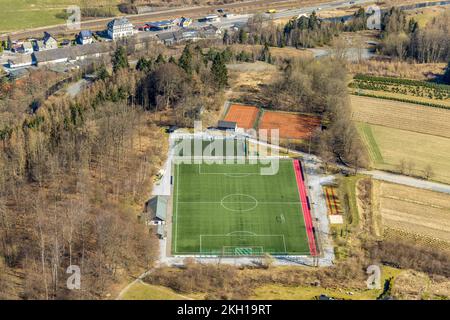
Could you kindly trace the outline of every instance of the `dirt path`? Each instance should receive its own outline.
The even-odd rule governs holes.
[[[421,189],[431,190],[433,191],[450,194],[450,185],[445,184],[441,183],[423,180],[407,176],[376,170],[366,171],[364,170],[359,172],[362,174],[369,175],[378,180],[400,184]]]

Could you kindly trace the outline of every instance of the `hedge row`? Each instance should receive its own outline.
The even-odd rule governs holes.
[[[387,84],[409,85],[410,86],[419,86],[436,89],[445,91],[450,93],[450,85],[440,84],[431,82],[416,80],[396,78],[394,77],[386,77],[374,76],[362,74],[358,74],[354,76],[354,80],[360,80],[364,81],[377,82]]]

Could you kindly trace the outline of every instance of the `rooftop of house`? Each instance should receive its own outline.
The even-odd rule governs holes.
[[[92,32],[89,30],[82,30],[81,32],[80,30],[79,36],[82,38],[88,38],[92,37]]]
[[[8,62],[14,64],[30,63],[32,62],[32,58],[31,55],[24,55],[20,54],[22,55],[17,55],[10,59],[8,59]]]
[[[50,40],[51,41],[56,41],[48,32],[44,32],[43,42],[45,43]]]
[[[59,60],[66,58],[74,60],[78,57],[92,55],[98,53],[105,53],[111,51],[111,44],[104,42],[96,42],[98,43],[87,44],[83,46],[77,46],[67,47],[35,52],[34,55],[37,63],[41,62],[45,62]]]
[[[161,27],[168,26],[173,24],[173,20],[161,20],[163,21],[150,22],[146,23],[150,26],[155,27]]]
[[[162,41],[173,39],[177,38],[176,37],[175,32],[169,31],[170,32],[166,32],[158,34],[157,37]]]
[[[229,129],[236,129],[237,125],[237,123],[232,121],[228,121],[220,120],[218,123],[218,128]]]
[[[109,22],[107,26],[108,26],[108,28],[118,27],[123,26],[129,25],[131,24],[127,18],[124,17],[122,18],[115,19]]]

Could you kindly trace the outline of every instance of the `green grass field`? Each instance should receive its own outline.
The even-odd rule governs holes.
[[[216,255],[260,255],[265,253],[276,254],[310,254],[292,160],[280,160],[278,173],[274,175],[261,175],[260,170],[265,164],[175,164],[174,177],[172,250],[174,255],[189,254]]]
[[[398,171],[401,160],[412,166],[409,174],[422,176],[426,167],[430,166],[432,170],[432,180],[448,183],[450,182],[450,138],[436,136],[398,129],[358,122],[356,124],[359,132],[368,149],[372,166],[377,169],[385,170]]]
[[[64,12],[69,5],[76,5],[82,7],[90,7],[90,8],[107,6],[112,8],[118,15],[120,13],[115,6],[121,1],[113,0],[96,0],[92,1],[80,0],[0,0],[0,7],[2,8],[0,11],[0,33],[3,32],[20,30],[59,24],[65,23],[65,20],[57,15]]]

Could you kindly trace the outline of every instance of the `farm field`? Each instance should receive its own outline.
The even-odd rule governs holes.
[[[436,108],[401,102],[351,95],[352,117],[354,121],[362,122],[399,129],[450,138],[450,110]]]
[[[283,112],[269,111],[265,111],[260,120],[258,129],[279,129],[280,138],[291,139],[304,139],[309,138],[314,130],[319,127],[321,122],[320,118],[314,116]]]
[[[359,94],[361,96],[371,98],[378,98],[389,101],[396,102],[402,102],[406,103],[417,104],[426,106],[435,105],[439,107],[446,108],[450,109],[450,100],[448,99],[444,100],[440,100],[423,97],[417,97],[405,94],[395,93],[383,91],[378,91],[363,89],[354,89],[349,92],[355,95]]]
[[[431,135],[364,123],[358,122],[357,127],[368,150],[373,167],[382,170],[401,171],[400,165],[403,161],[404,167],[404,173],[420,176],[424,176],[428,165],[432,172],[430,179],[447,183],[450,183],[450,139]]]
[[[450,86],[426,81],[413,80],[394,77],[384,77],[360,74],[356,74],[349,86],[354,94],[374,96],[386,99],[390,99],[400,101],[404,101],[431,106],[435,105],[450,108]]]
[[[249,129],[253,128],[257,119],[259,112],[259,108],[254,106],[249,106],[237,104],[232,104],[229,108],[224,120],[236,122],[239,128]]]
[[[75,5],[82,6],[88,2],[81,0],[36,0],[32,1],[24,0],[0,0],[0,5],[2,9],[0,12],[0,32],[34,28],[39,27],[64,23],[65,19],[55,16],[59,13],[65,12],[66,8],[70,5]],[[121,1],[115,0],[110,1],[104,0],[89,1],[89,7],[109,6],[112,7]],[[114,8],[117,12],[120,13]]]
[[[429,239],[438,241],[450,242],[450,195],[427,190],[420,189],[378,181],[374,181],[374,193],[378,199],[378,210],[381,217],[383,227],[396,231],[400,234],[405,233],[418,236],[423,236]]]
[[[367,97],[351,96],[352,110],[352,117],[368,150],[373,168],[399,172],[424,177],[428,176],[433,180],[450,183],[450,125],[448,120],[450,116],[450,110]]]
[[[301,200],[300,200],[293,160],[279,160],[279,171],[273,175],[261,175],[260,170],[266,166],[259,164],[175,164],[174,177],[173,216],[172,254],[232,255],[261,255],[265,253],[306,255],[310,253]],[[216,182],[220,176],[221,184]]]

